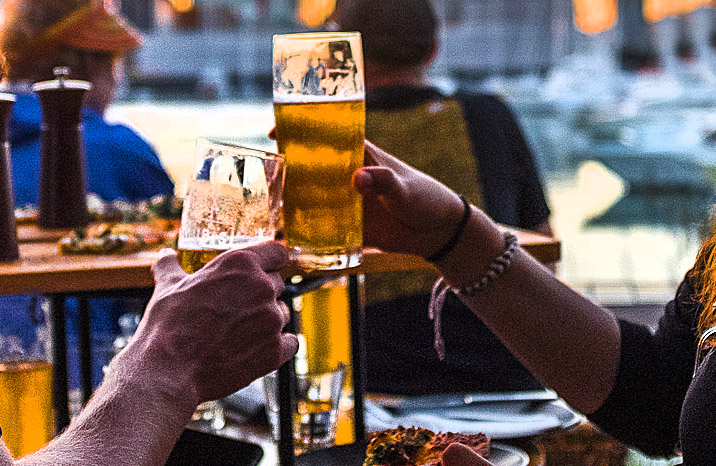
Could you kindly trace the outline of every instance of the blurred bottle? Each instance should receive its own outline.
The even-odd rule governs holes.
[[[294,305],[299,317],[299,331],[305,343],[305,363],[309,372],[329,372],[335,370],[342,363],[345,367],[342,397],[339,406],[339,419],[336,437],[336,444],[347,444],[353,442],[352,361],[349,295],[347,277],[342,277],[325,284],[318,289],[304,294],[294,299]]]
[[[39,449],[54,437],[54,414],[52,402],[52,366],[49,356],[49,330],[46,324],[47,320],[42,316],[38,319],[32,319],[35,323],[36,337],[34,345],[29,351],[18,336],[10,335],[0,335],[0,425],[3,430],[3,439],[14,456],[18,458]]]

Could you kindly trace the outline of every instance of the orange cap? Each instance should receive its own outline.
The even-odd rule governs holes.
[[[46,55],[61,44],[77,48],[122,53],[140,46],[141,34],[118,14],[109,1],[100,0],[0,0],[0,46],[11,62],[21,59],[35,59]]]

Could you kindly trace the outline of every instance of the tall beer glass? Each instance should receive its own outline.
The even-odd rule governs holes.
[[[275,35],[273,41],[273,97],[278,149],[286,158],[287,168],[284,195],[285,240],[293,258],[304,268],[339,269],[357,266],[362,260],[362,198],[351,188],[351,178],[354,171],[363,164],[365,128],[365,97],[361,40],[359,33],[308,33],[300,34]]]
[[[227,143],[198,139],[197,144],[194,165],[183,207],[181,227],[178,240],[178,260],[183,269],[190,274],[197,271],[212,259],[225,250],[246,247],[275,238],[275,233],[280,230],[282,194],[285,170],[282,156]]]

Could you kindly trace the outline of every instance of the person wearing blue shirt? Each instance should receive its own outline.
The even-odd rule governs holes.
[[[42,112],[38,98],[31,90],[32,83],[54,79],[53,67],[66,66],[70,68],[70,78],[90,81],[92,86],[85,96],[82,114],[86,185],[88,193],[94,194],[104,201],[123,200],[133,202],[159,195],[174,195],[174,185],[153,148],[128,126],[108,123],[104,118],[104,112],[114,99],[120,61],[126,53],[141,45],[139,32],[101,0],[3,0],[0,4],[0,14],[5,20],[0,26],[0,48],[6,59],[6,89],[17,96],[10,122],[11,159],[16,206],[37,205],[40,181]],[[37,305],[41,301],[28,296],[0,297],[0,334],[14,334],[20,336],[28,347],[34,337],[31,320],[38,317]],[[136,309],[127,300],[92,300],[93,330],[109,334],[121,313]],[[68,331],[73,334],[76,309],[71,300],[68,307]],[[97,383],[101,374],[99,360],[95,372]]]

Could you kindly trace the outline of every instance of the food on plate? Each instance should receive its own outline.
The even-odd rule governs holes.
[[[171,246],[175,240],[178,232],[179,222],[174,220],[164,219],[156,219],[147,223],[126,223],[110,224],[106,223],[91,225],[87,228],[74,230],[60,240],[58,244],[58,249],[61,254],[126,254],[140,251],[147,248],[162,246]]]
[[[38,211],[36,207],[32,205],[25,205],[23,206],[15,207],[14,212],[15,220],[17,225],[32,223],[37,222]]]
[[[110,223],[131,223],[146,222],[156,219],[180,219],[183,205],[183,199],[167,195],[158,195],[146,200],[131,202],[122,200],[104,201],[95,194],[89,193],[87,197],[87,207],[91,222]],[[17,224],[25,224],[38,222],[38,207],[30,204],[14,208],[15,219]]]
[[[366,450],[366,458],[362,466],[442,466],[441,455],[448,446],[453,443],[460,443],[469,447],[483,457],[487,458],[489,453],[489,438],[484,434],[436,433],[427,429],[419,428],[407,428],[400,426],[398,428],[386,430],[373,434]]]

